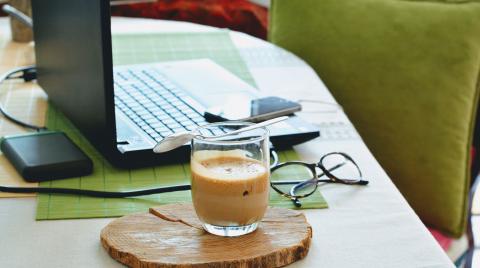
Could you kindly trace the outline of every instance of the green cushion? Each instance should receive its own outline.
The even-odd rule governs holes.
[[[479,95],[478,80],[480,61],[480,1],[412,1],[390,0],[273,0],[271,10],[271,20],[269,37],[271,41],[293,52],[305,60],[313,67],[344,109],[373,153],[422,220],[427,224],[454,236],[459,236],[465,231],[470,172],[469,166],[473,124]]]

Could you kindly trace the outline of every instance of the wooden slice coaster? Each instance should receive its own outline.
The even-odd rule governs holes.
[[[113,259],[132,267],[275,267],[279,267],[287,265],[301,259],[307,255],[312,237],[312,230],[304,215],[297,211],[280,208],[269,208],[258,229],[252,233],[238,237],[228,238],[212,235],[203,230],[191,204],[172,204],[149,209],[150,213],[133,214],[114,220],[101,231],[101,243]]]

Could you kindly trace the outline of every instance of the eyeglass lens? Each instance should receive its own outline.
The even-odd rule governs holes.
[[[321,165],[332,175],[337,179],[349,183],[353,183],[357,182],[361,180],[361,173],[357,166],[349,159],[342,154],[336,153],[332,154],[329,154],[322,158]],[[336,169],[335,167],[339,165],[342,165]]]
[[[299,163],[289,163],[277,169],[276,169],[271,172],[271,183],[273,187],[274,187],[282,193],[288,196],[293,196],[300,195],[300,192],[305,193],[310,193],[315,190],[316,186],[314,185],[317,183],[305,185],[305,187],[301,187],[302,189],[296,192],[294,190],[292,193],[292,186],[296,185],[303,182],[311,181],[315,176],[311,170],[306,165]]]

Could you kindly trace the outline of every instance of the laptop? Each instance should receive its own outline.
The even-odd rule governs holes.
[[[113,67],[110,20],[110,5],[108,0],[32,0],[32,7],[38,84],[48,93],[49,101],[62,111],[107,160],[116,166],[126,168],[148,166],[188,160],[190,148],[188,144],[170,152],[155,154],[152,150],[156,143],[172,133],[190,130],[207,123],[203,117],[203,112],[210,107],[219,106],[227,96],[246,95],[253,99],[263,97],[256,89],[212,61],[207,59],[122,66]],[[288,120],[269,128],[273,145],[277,148],[288,147],[320,136],[318,129],[296,116],[291,116]]]

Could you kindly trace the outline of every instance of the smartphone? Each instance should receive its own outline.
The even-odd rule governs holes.
[[[221,106],[212,107],[206,110],[204,114],[206,121],[210,122],[233,121],[242,121],[259,122],[281,116],[293,114],[293,113],[301,110],[301,106],[299,103],[281,98],[272,96],[273,97],[268,97],[250,100],[245,100],[239,99],[227,101]]]

